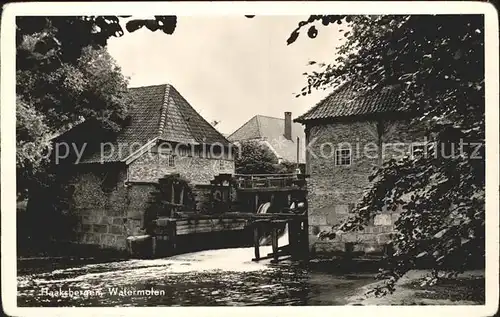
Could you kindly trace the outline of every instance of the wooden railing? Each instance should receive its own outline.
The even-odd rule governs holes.
[[[239,188],[266,188],[273,187],[282,188],[296,186],[299,182],[299,180],[304,178],[304,176],[299,174],[238,174],[234,175],[237,182]]]

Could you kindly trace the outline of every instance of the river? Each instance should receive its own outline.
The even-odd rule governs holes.
[[[289,261],[272,264],[267,260],[252,262],[253,248],[234,248],[195,252],[162,259],[130,260],[102,263],[85,263],[55,267],[24,269],[18,272],[18,306],[201,306],[238,305],[341,305],[348,304],[346,298],[355,293],[362,286],[374,281],[373,273],[342,274],[335,270],[314,269]],[[261,247],[261,255],[271,251],[270,247]]]

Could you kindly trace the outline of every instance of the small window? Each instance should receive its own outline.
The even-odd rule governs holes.
[[[175,167],[175,156],[173,155],[167,155],[166,158],[166,162],[168,167]]]
[[[225,167],[224,160],[219,160],[219,170],[224,170]]]
[[[350,166],[351,164],[351,149],[337,149],[335,152],[335,161],[337,166]]]
[[[415,157],[423,156],[425,153],[426,152],[425,145],[420,143],[415,143],[417,144],[412,144],[411,149],[411,154],[412,158],[417,158]]]

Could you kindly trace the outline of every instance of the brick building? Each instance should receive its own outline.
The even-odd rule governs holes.
[[[307,147],[306,155],[306,173],[310,175],[308,181],[309,227],[310,245],[312,250],[319,253],[345,250],[347,242],[356,251],[368,253],[380,251],[388,239],[400,210],[392,211],[384,210],[361,232],[342,234],[331,240],[319,240],[317,236],[320,231],[327,230],[346,219],[364,192],[370,185],[368,176],[389,157],[397,159],[407,155],[413,155],[415,149],[423,145],[418,141],[423,141],[423,130],[408,126],[409,113],[398,102],[398,90],[394,86],[368,93],[360,93],[355,84],[345,83],[307,112],[294,120],[304,125]]]
[[[158,179],[168,174],[178,173],[194,185],[209,184],[215,175],[222,173],[234,173],[234,164],[231,143],[203,118],[180,94],[173,86],[166,84],[129,89],[133,107],[130,112],[130,119],[126,127],[111,137],[98,128],[89,128],[90,123],[83,123],[58,138],[59,142],[63,141],[79,144],[87,143],[81,160],[71,167],[71,177],[66,177],[73,190],[68,208],[79,217],[77,228],[77,240],[82,243],[92,244],[119,249],[126,249],[126,236],[140,234],[143,224],[141,219],[147,204],[148,197]],[[66,160],[73,161],[75,157],[69,156]]]

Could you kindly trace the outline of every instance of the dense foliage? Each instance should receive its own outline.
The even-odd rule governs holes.
[[[47,181],[46,168],[46,154],[50,153],[50,141],[53,136],[61,133],[84,120],[96,119],[102,127],[111,131],[119,131],[126,121],[129,104],[126,92],[127,81],[114,61],[105,48],[108,39],[113,36],[120,36],[125,33],[122,29],[119,18],[115,16],[77,17],[53,16],[55,17],[18,17],[16,21],[16,113],[17,117],[16,124],[17,154],[16,161],[18,198],[24,198],[30,186],[38,187]],[[157,16],[153,19],[129,20],[126,24],[127,31],[134,31],[144,26],[153,31],[160,30],[171,35],[176,25],[176,18],[169,16]]]
[[[237,174],[258,174],[275,173],[275,166],[278,162],[277,158],[273,154],[267,147],[256,141],[242,141],[239,145],[239,150],[235,158],[235,168]]]
[[[447,15],[377,16],[321,16],[317,15],[299,23],[287,42],[292,44],[305,28],[312,39],[318,35],[317,24],[328,25],[334,23],[345,25],[344,41],[338,49],[337,58],[329,64],[319,64],[319,69],[306,74],[308,84],[300,94],[310,93],[312,89],[328,89],[346,81],[355,81],[370,91],[388,85],[398,85],[402,88],[401,103],[414,113],[413,123],[423,124],[430,142],[425,154],[387,162],[370,177],[374,185],[362,198],[353,217],[340,226],[340,230],[359,230],[386,205],[391,209],[401,205],[403,210],[397,222],[392,242],[396,251],[388,265],[381,273],[388,278],[387,288],[380,288],[375,291],[382,294],[393,289],[394,282],[420,261],[425,261],[435,269],[429,281],[435,282],[440,271],[455,273],[474,263],[483,264],[485,252],[485,137],[484,24],[482,15]]]
[[[242,141],[239,145],[239,150],[235,158],[235,168],[237,174],[268,174],[291,173],[295,171],[295,164],[287,162],[278,163],[278,160],[268,147],[256,141],[251,140],[249,141]]]

